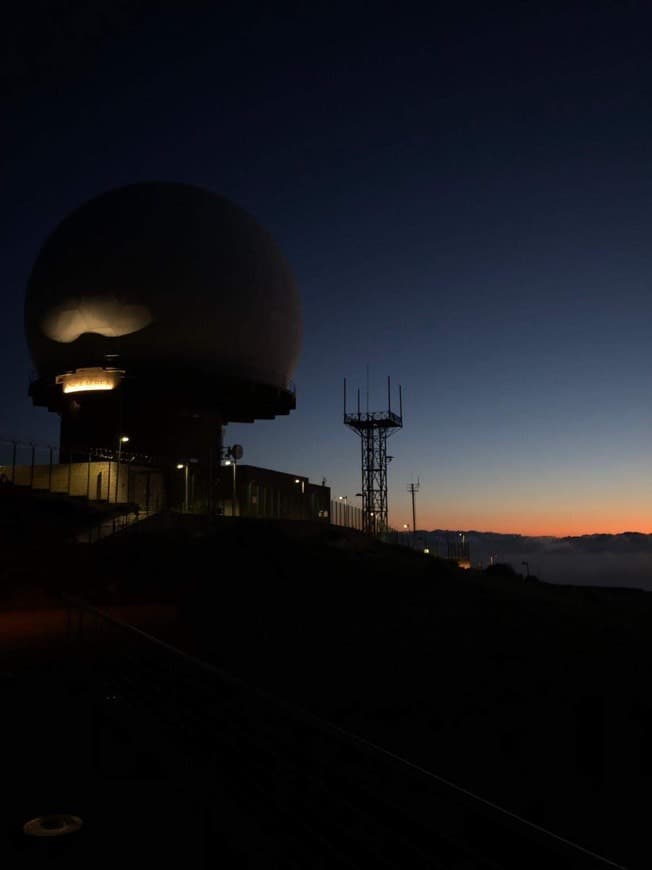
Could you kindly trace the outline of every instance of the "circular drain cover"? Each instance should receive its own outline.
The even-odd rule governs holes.
[[[65,814],[55,814],[38,817],[27,822],[23,826],[24,833],[31,836],[40,837],[55,837],[75,832],[81,828],[82,824],[82,820],[77,816]]]

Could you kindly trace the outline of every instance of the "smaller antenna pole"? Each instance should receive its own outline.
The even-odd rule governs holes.
[[[413,527],[413,531],[416,535],[416,522],[415,501],[415,497],[416,489],[413,485],[411,490],[412,504],[412,509]]]
[[[389,375],[387,379],[388,401],[388,409],[391,414],[391,390],[390,381],[390,377]]]
[[[416,533],[416,529],[415,506],[415,491],[416,490],[412,489],[412,506],[413,528],[415,535]]]
[[[416,484],[412,481],[408,486],[408,490],[411,494],[412,506],[412,521],[413,541],[416,541],[416,520],[415,497],[420,488],[420,481],[418,477]]]

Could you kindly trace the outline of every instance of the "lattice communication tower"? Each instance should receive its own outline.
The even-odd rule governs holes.
[[[399,385],[399,414],[391,411],[391,384],[389,376],[387,382],[388,408],[383,411],[360,411],[360,389],[357,390],[357,412],[349,413],[347,409],[347,386],[344,378],[344,424],[357,433],[361,440],[362,494],[363,530],[369,534],[376,535],[384,533],[388,528],[387,466],[390,459],[387,454],[387,439],[402,427],[402,390]]]

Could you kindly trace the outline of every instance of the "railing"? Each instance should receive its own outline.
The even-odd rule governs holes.
[[[69,639],[77,660],[93,667],[93,683],[100,683],[110,709],[137,727],[150,748],[154,739],[162,740],[162,757],[172,766],[178,756],[191,760],[193,788],[210,800],[213,786],[229,796],[222,808],[225,828],[243,812],[251,835],[238,843],[241,850],[256,842],[256,852],[246,866],[322,867],[481,868],[585,870],[620,866],[522,819],[399,756],[341,728],[249,686],[242,681],[109,616],[85,602],[67,597]],[[270,833],[261,859],[262,841]]]
[[[51,480],[51,469],[59,463],[59,448],[55,445],[6,439],[0,439],[0,482],[20,484],[24,481],[26,485],[34,486],[37,468],[45,467],[48,472],[42,482],[46,484]],[[41,483],[39,478],[36,483]]]
[[[391,411],[371,412],[346,413],[344,416],[344,424],[357,428],[366,428],[379,426],[384,427],[389,427],[393,426],[398,428],[402,426],[402,417]]]
[[[145,519],[149,516],[148,512],[134,509],[130,509],[118,515],[113,515],[78,533],[75,540],[79,543],[94,543],[123,531]]]

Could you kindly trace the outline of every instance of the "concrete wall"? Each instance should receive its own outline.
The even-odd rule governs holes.
[[[135,502],[144,510],[159,510],[166,505],[163,473],[159,469],[123,463],[108,461],[75,462],[63,464],[16,465],[14,470],[9,466],[0,466],[0,475],[4,474],[10,484],[14,473],[15,485],[87,498],[92,501],[119,502]]]

